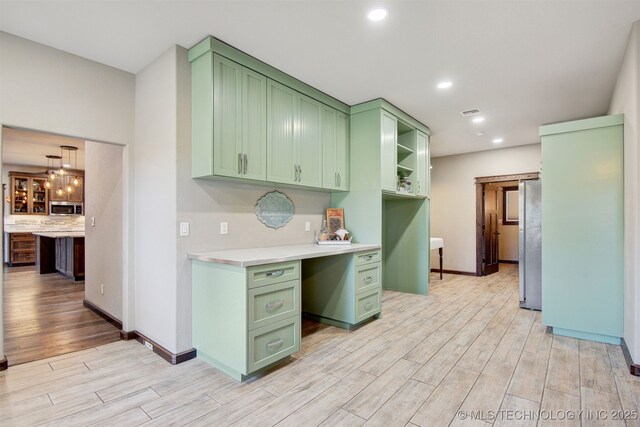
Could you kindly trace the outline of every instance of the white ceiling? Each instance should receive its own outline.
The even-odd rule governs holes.
[[[441,156],[538,142],[539,125],[606,114],[632,23],[640,18],[640,1],[557,1],[412,1],[408,0],[338,1],[271,0],[197,1],[58,1],[0,1],[0,28],[4,31],[134,73],[143,68],[174,43],[188,48],[210,34],[351,105],[382,96],[432,128],[432,156]],[[389,9],[388,20],[373,24],[364,17],[370,8],[383,4]],[[479,107],[487,120],[479,126],[460,116],[461,110]],[[434,88],[441,79],[451,79],[455,85],[446,92]],[[499,146],[491,142],[497,136],[505,139]]]
[[[40,166],[45,170],[49,165],[46,155],[61,155],[61,151],[60,146],[64,145],[77,147],[76,156],[72,152],[71,165],[72,169],[84,170],[85,146],[84,140],[28,130],[4,127],[2,133],[2,163],[5,164],[31,166]],[[55,168],[60,167],[60,160],[53,160],[51,165]],[[65,163],[69,160],[65,151]]]

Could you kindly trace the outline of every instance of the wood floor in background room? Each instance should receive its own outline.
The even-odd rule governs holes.
[[[59,274],[55,273],[41,275],[36,272],[34,266],[14,267],[5,266],[3,271],[4,287],[4,313],[5,353],[10,366],[29,362],[114,342],[119,340],[119,330],[99,316],[83,306],[84,290],[84,281],[75,282]]]
[[[289,364],[247,383],[239,384],[197,358],[174,367],[135,341],[123,341],[12,368],[0,374],[0,425],[136,425],[141,424],[219,426],[233,425],[290,426],[402,426],[491,425],[515,425],[514,417],[524,418],[522,425],[537,425],[536,410],[546,417],[565,418],[565,425],[581,425],[580,420],[567,420],[582,411],[597,411],[610,417],[600,425],[625,425],[624,421],[612,421],[612,410],[640,410],[640,378],[629,376],[620,347],[549,335],[540,321],[539,313],[518,308],[517,265],[502,265],[500,273],[484,278],[446,275],[441,283],[433,274],[429,297],[384,291],[383,318],[352,332],[305,321],[302,349]],[[487,422],[472,421],[471,411],[483,411]],[[597,414],[589,421],[585,412],[582,425],[598,424]],[[491,411],[505,416],[490,420]],[[628,420],[627,425],[639,425],[638,420]],[[559,425],[547,420],[538,425]]]

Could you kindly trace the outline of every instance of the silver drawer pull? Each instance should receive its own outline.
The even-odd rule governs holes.
[[[364,304],[364,308],[365,310],[369,310],[373,307],[373,303],[372,302],[368,302]]]
[[[267,312],[271,312],[276,311],[283,307],[284,303],[284,299],[280,299],[280,300],[272,302],[265,304],[265,309]]]
[[[365,277],[364,281],[367,283],[370,283],[372,281],[373,277],[372,276],[369,276]]]
[[[266,276],[269,277],[277,277],[281,276],[285,273],[284,269],[279,269],[281,270],[278,270],[266,272]]]
[[[242,165],[243,163],[242,158],[242,154],[240,153],[238,153],[238,174],[241,174],[242,172]]]
[[[373,255],[367,255],[363,258],[366,260],[371,260],[373,257]]]
[[[276,350],[283,346],[285,342],[284,338],[281,337],[277,339],[267,343],[265,346],[265,350],[269,352],[275,351]]]

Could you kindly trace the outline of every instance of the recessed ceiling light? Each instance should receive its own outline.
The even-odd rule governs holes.
[[[437,87],[440,89],[446,89],[451,87],[453,83],[450,81],[443,81],[439,83],[438,83]]]
[[[480,137],[480,136],[484,136],[485,135],[484,131],[479,131],[475,134]]]
[[[495,144],[502,143],[503,141],[503,139],[501,138],[496,138],[491,141]]]
[[[382,8],[376,8],[369,11],[367,16],[369,20],[374,21],[380,21],[386,18],[387,14],[388,13],[386,9]]]
[[[485,118],[483,117],[474,117],[476,118],[472,119],[473,123],[481,123],[485,121]]]

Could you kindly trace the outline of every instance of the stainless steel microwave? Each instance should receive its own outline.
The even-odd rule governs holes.
[[[53,201],[51,201],[49,208],[49,215],[83,215],[83,203],[79,202]]]

